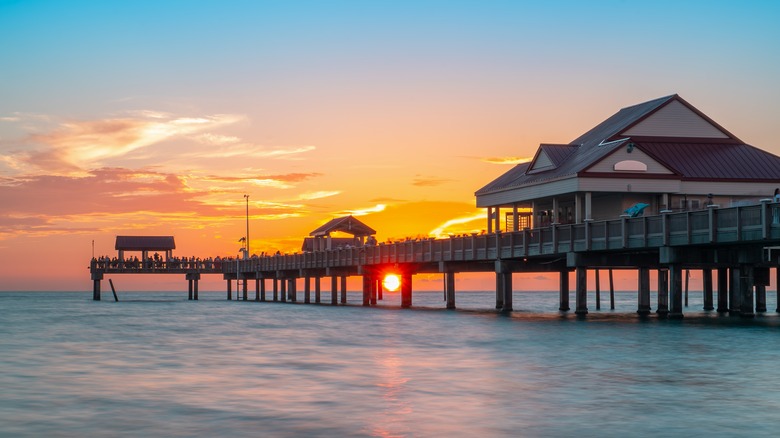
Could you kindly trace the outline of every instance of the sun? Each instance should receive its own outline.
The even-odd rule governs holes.
[[[393,292],[398,290],[400,286],[400,280],[397,274],[387,274],[384,278],[382,283],[384,288],[389,291]]]

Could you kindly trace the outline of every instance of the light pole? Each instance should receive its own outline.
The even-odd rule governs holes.
[[[248,257],[249,251],[249,220],[248,207],[249,195],[245,194],[243,195],[246,201],[246,239],[245,246],[246,244],[246,249],[244,253],[244,257],[246,260],[249,256]]]

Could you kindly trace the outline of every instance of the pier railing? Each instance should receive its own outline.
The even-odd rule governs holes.
[[[709,207],[705,210],[671,213],[636,218],[622,217],[618,219],[601,221],[589,221],[579,224],[555,224],[546,227],[491,234],[479,234],[441,239],[419,239],[372,246],[354,247],[253,258],[223,265],[224,273],[247,272],[260,272],[366,266],[368,265],[465,261],[484,262],[525,257],[562,255],[569,252],[600,251],[653,248],[668,246],[699,245],[780,241],[780,224],[774,223],[780,216],[780,204],[764,202],[760,204],[726,208]]]
[[[181,273],[185,274],[193,272],[208,273],[223,273],[223,262],[210,260],[195,260],[197,261],[183,260],[178,261],[170,260],[155,260],[151,259],[143,260],[110,260],[92,259],[90,266],[91,271],[100,270],[109,273]]]
[[[613,220],[589,221],[578,224],[555,224],[545,227],[509,232],[460,236],[441,239],[417,239],[392,243],[290,254],[283,254],[246,259],[198,260],[166,260],[127,261],[91,260],[91,272],[99,271],[107,273],[210,273],[263,272],[335,268],[344,268],[388,264],[451,262],[489,262],[501,259],[563,255],[569,252],[637,250],[671,246],[752,243],[780,244],[780,203],[763,202],[755,205],[725,208],[709,207],[703,210],[663,214],[636,218],[622,217]]]

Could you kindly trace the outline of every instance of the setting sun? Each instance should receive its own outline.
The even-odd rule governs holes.
[[[384,278],[382,283],[384,288],[388,291],[394,292],[398,290],[400,286],[400,280],[397,274],[387,274]]]

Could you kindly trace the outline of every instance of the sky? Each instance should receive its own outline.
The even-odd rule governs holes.
[[[434,1],[78,1],[0,0],[0,290],[92,290],[87,266],[92,255],[113,255],[116,235],[175,235],[177,256],[236,256],[247,224],[245,194],[249,195],[250,252],[298,251],[304,236],[330,219],[352,213],[377,231],[379,241],[485,230],[485,212],[476,208],[474,192],[533,154],[540,143],[568,143],[621,108],[676,93],[744,141],[780,156],[780,143],[775,131],[780,111],[780,3],[761,1]],[[171,276],[120,277],[123,289],[186,289],[185,279]],[[515,289],[556,289],[557,278],[537,274],[523,279]],[[493,287],[493,277],[458,275],[458,290]],[[201,290],[222,290],[221,280],[202,284]],[[439,278],[427,278],[433,290]]]

